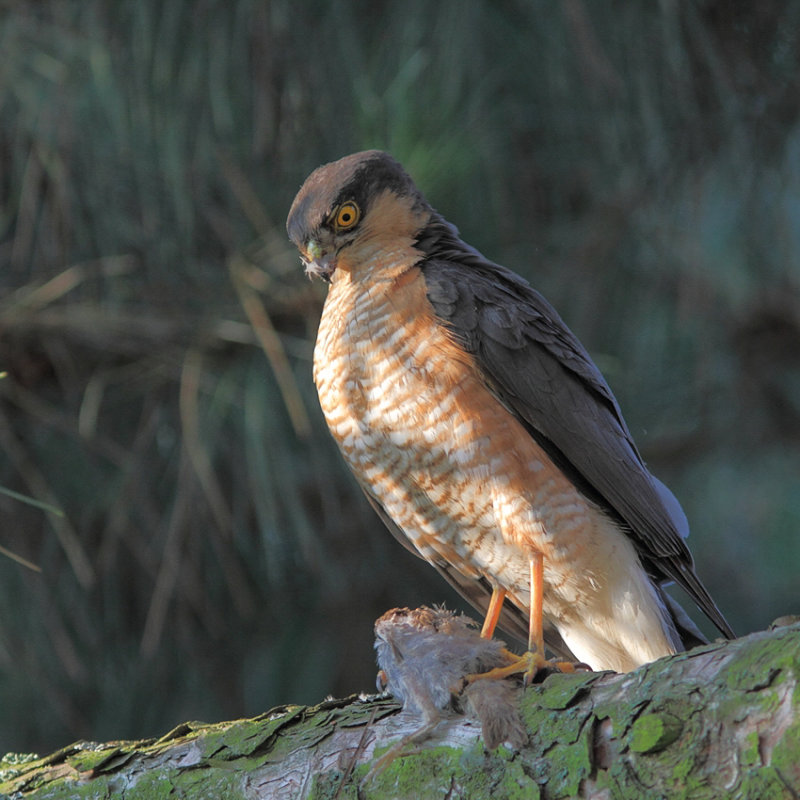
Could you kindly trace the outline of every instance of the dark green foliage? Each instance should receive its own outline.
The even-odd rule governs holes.
[[[0,372],[0,485],[64,509],[63,519],[0,494],[0,545],[42,566],[40,575],[0,555],[0,750],[50,749],[71,739],[144,736],[190,718],[222,719],[372,686],[371,623],[387,607],[451,599],[434,572],[401,551],[368,510],[323,427],[311,380],[310,352],[324,291],[307,282],[282,230],[285,213],[304,176],[317,164],[366,147],[383,147],[403,161],[431,200],[486,255],[522,272],[553,301],[607,374],[645,457],[685,504],[700,574],[736,629],[745,632],[793,610],[800,545],[800,5],[771,2],[633,3],[413,2],[403,3],[173,0],[17,2],[0,9]]]

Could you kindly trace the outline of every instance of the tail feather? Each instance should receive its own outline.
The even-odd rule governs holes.
[[[708,640],[693,621],[675,599],[660,588],[661,599],[667,611],[681,645],[681,650],[688,650],[700,645],[707,644]]]

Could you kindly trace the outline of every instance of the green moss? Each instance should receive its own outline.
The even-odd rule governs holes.
[[[232,770],[227,767],[223,769],[182,770],[176,773],[173,780],[177,797],[185,796],[195,798],[199,797],[218,798],[225,798],[225,800],[236,800],[243,796],[242,779],[243,775],[238,769]]]
[[[688,757],[678,760],[678,761],[673,768],[672,773],[673,782],[678,785],[683,784],[692,772],[694,765],[693,759]]]
[[[144,775],[133,787],[127,788],[124,795],[127,800],[167,800],[168,798],[175,797],[175,785],[172,779],[163,775],[151,776]],[[100,787],[95,786],[95,793]]]
[[[394,759],[383,772],[363,785],[360,796],[364,798],[445,796],[456,787],[455,795],[461,797],[491,797],[496,800],[538,800],[541,790],[515,754],[501,747],[489,754],[485,751],[481,742],[477,740],[473,746],[463,751],[444,746],[425,749],[414,749]],[[317,778],[309,796],[315,800],[330,800],[334,798],[357,798],[356,787],[368,772],[368,766],[362,766],[355,770],[345,785],[341,785],[342,773],[332,772]],[[379,751],[375,752],[376,758],[383,754]]]
[[[82,750],[70,756],[66,759],[67,763],[80,773],[93,772],[101,768],[107,763],[118,756],[120,752],[120,747],[99,747],[95,749]]]
[[[30,753],[6,753],[0,760],[0,796],[12,790],[9,788],[4,789],[4,784],[16,777],[20,774],[22,768],[26,767],[41,758],[38,754]]]
[[[603,673],[583,673],[579,672],[572,674],[552,674],[542,684],[538,693],[539,703],[542,707],[554,710],[566,709],[575,702],[588,693],[594,683],[601,677]]]
[[[368,768],[365,768],[352,772],[345,786],[341,785],[345,773],[336,770],[316,776],[309,792],[308,800],[358,800],[358,785],[366,773]]]
[[[740,648],[725,668],[725,679],[729,688],[735,691],[750,691],[767,688],[772,685],[783,669],[787,668],[791,669],[800,656],[798,646],[790,646],[789,637],[765,637],[758,647]],[[799,641],[800,637],[793,637]]]
[[[539,696],[535,694],[533,690],[529,689],[523,696],[520,707],[520,710],[525,724],[529,731],[534,731],[539,730],[546,723],[552,713],[547,709],[542,707],[539,701]]]
[[[643,702],[642,697],[654,697],[655,687],[642,689],[642,685],[653,683],[647,676],[647,672],[644,668],[640,673],[638,681],[621,699],[615,695],[613,699],[599,700],[594,705],[593,712],[596,719],[601,720],[610,719],[612,726],[612,734],[614,738],[622,738],[640,713],[647,702]],[[629,702],[624,699],[628,696],[635,698]],[[632,680],[628,676],[625,680]]]
[[[493,800],[541,800],[541,791],[539,785],[525,772],[520,762],[517,760],[508,762],[501,783],[494,788],[491,796]]]
[[[642,753],[652,753],[664,749],[676,740],[682,732],[683,724],[679,718],[669,713],[650,713],[641,716],[634,721],[629,738],[629,747],[633,752]]]
[[[593,770],[592,754],[593,750],[593,741],[592,726],[587,724],[576,742],[572,745],[563,749],[561,756],[563,766],[549,783],[558,792],[557,796],[577,796],[582,782],[592,774]]]
[[[229,759],[250,755],[255,751],[265,746],[269,739],[281,729],[294,722],[307,711],[305,707],[297,706],[271,719],[258,718],[249,720],[241,720],[223,727],[216,726],[202,732],[198,739],[198,745],[204,758],[216,755]]]
[[[730,795],[740,800],[787,800],[792,797],[797,797],[796,793],[791,791],[775,769],[771,767],[762,767],[743,774],[740,782]]]
[[[433,796],[441,792],[442,787],[447,788],[450,783],[450,777],[458,772],[462,754],[459,750],[444,746],[427,749],[408,755],[400,755],[391,762],[381,774],[372,779],[365,789],[379,797],[382,792],[392,797],[418,797]]]
[[[478,737],[463,751],[429,741],[407,749],[357,793],[370,765],[358,766],[346,779],[341,769],[317,777],[309,795],[315,800],[431,796],[482,797],[512,800],[576,797],[589,779],[595,793],[606,790],[613,798],[642,797],[643,787],[652,787],[652,795],[703,800],[726,796],[769,800],[790,795],[789,786],[800,787],[800,723],[782,715],[786,730],[773,749],[770,764],[764,768],[758,733],[753,731],[734,745],[742,782],[731,792],[719,786],[732,773],[708,772],[697,749],[672,745],[680,738],[694,742],[717,714],[723,719],[732,710],[740,720],[754,713],[760,720],[774,711],[789,712],[782,704],[800,701],[793,668],[777,657],[770,664],[764,661],[765,646],[752,658],[731,658],[719,680],[742,687],[735,709],[729,709],[718,684],[700,686],[687,694],[680,667],[665,676],[663,666],[655,663],[609,693],[604,706],[576,701],[599,676],[555,676],[524,693],[521,710],[531,732],[531,746],[518,754],[502,746],[488,753]],[[158,741],[111,743],[105,746],[77,743],[43,759],[11,756],[0,762],[6,782],[0,784],[0,796],[23,790],[39,800],[69,800],[121,796],[134,800],[158,800],[193,796],[241,798],[244,777],[268,763],[280,763],[286,751],[313,745],[329,732],[332,724],[342,727],[363,725],[366,718],[363,705],[343,706],[333,702],[310,709],[293,708],[254,719],[214,725],[186,724]],[[163,768],[151,776],[137,769],[135,785],[125,767],[134,754],[154,764],[175,747],[204,755],[202,769]],[[611,742],[608,770],[593,766],[594,734],[599,718],[610,721],[617,741]],[[386,706],[385,713],[393,713],[397,706]]]
[[[786,782],[795,787],[800,794],[800,717],[788,727],[772,752],[771,766],[780,772]],[[794,712],[798,712],[797,705]]]
[[[745,738],[739,754],[740,759],[740,763],[743,767],[756,766],[761,765],[761,759],[759,747],[759,736],[758,731],[753,730]]]
[[[197,744],[204,759],[221,754],[227,758],[235,758],[240,755],[248,755],[265,741],[271,734],[266,724],[238,723],[224,730],[205,733],[198,737]]]
[[[531,743],[534,749],[548,747],[553,739],[566,744],[571,744],[577,741],[579,737],[590,711],[584,708],[578,707],[569,708],[562,710],[552,710],[542,707],[538,702],[539,698],[526,696],[523,700],[521,707],[522,716],[527,728],[531,733]],[[538,737],[541,732],[544,738]]]

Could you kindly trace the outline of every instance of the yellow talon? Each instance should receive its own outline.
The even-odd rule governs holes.
[[[509,663],[505,666],[497,667],[486,672],[469,675],[465,677],[465,683],[469,684],[479,680],[500,680],[516,674],[523,674],[523,685],[527,686],[532,683],[538,672],[542,670],[551,670],[566,673],[573,673],[580,669],[590,669],[586,664],[561,661],[552,661],[545,658],[541,653],[529,650],[521,655],[515,654],[504,648],[503,653],[507,658]]]

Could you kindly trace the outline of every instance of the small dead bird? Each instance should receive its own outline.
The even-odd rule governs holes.
[[[389,610],[375,622],[377,660],[380,667],[379,687],[386,690],[403,703],[403,711],[421,716],[422,726],[390,750],[381,760],[392,754],[387,764],[409,743],[420,741],[430,734],[442,719],[454,713],[466,713],[478,717],[486,747],[490,750],[507,741],[514,749],[524,745],[528,737],[519,709],[521,681],[518,675],[500,679],[466,680],[471,676],[507,666],[514,658],[500,640],[483,638],[475,622],[469,617],[439,608],[422,607],[412,610],[406,608]]]

